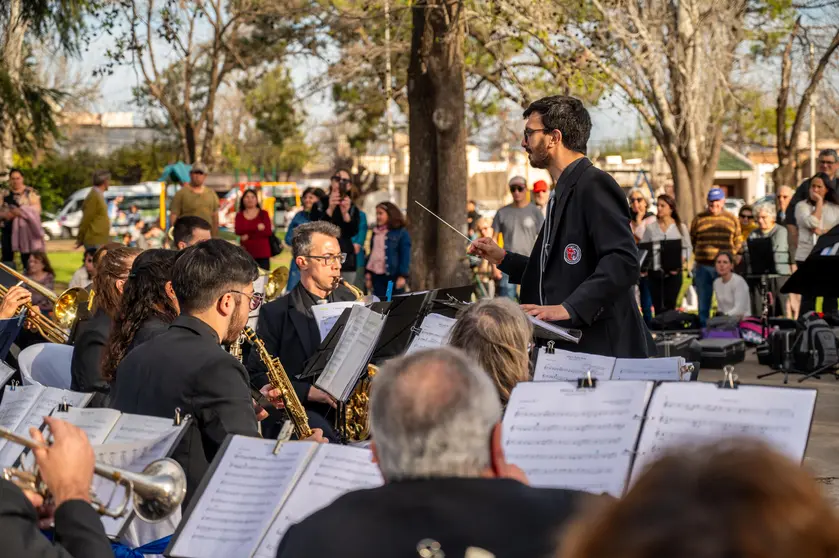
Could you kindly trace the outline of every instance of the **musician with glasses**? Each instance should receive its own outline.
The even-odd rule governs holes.
[[[340,169],[331,177],[329,191],[310,211],[310,221],[326,221],[335,225],[340,229],[339,239],[340,249],[343,254],[355,255],[353,239],[359,232],[360,222],[360,211],[352,202],[351,194],[352,180],[349,171],[345,169]],[[348,283],[355,284],[357,264],[355,257],[347,257],[341,265],[341,274]]]
[[[43,495],[27,490],[22,490],[9,481],[0,478],[0,532],[3,538],[1,555],[5,557],[71,558],[75,557],[96,558],[113,557],[113,552],[100,518],[90,503],[90,489],[94,474],[95,456],[84,430],[53,417],[44,417],[54,441],[48,448],[33,450],[41,478],[53,499],[52,505],[45,508]],[[47,539],[40,529],[49,525],[54,520],[54,543]],[[44,442],[40,432],[32,427],[29,435],[37,442]]]
[[[348,254],[342,251],[338,239],[341,232],[337,226],[320,220],[301,225],[295,230],[292,242],[293,257],[300,270],[300,282],[288,294],[265,305],[260,312],[256,329],[257,334],[264,343],[268,353],[278,358],[291,379],[299,399],[309,411],[313,423],[323,427],[324,421],[312,416],[312,411],[325,415],[335,404],[330,396],[310,383],[314,380],[296,381],[294,377],[304,371],[306,362],[317,350],[321,342],[319,330],[311,308],[317,304],[355,300],[356,296],[346,287],[338,284],[341,274],[341,266]],[[248,359],[247,365],[251,380],[256,385],[267,384],[266,368],[253,350]]]

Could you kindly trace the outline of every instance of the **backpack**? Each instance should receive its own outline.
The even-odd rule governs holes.
[[[740,335],[746,343],[753,345],[759,345],[765,342],[763,326],[760,319],[755,317],[745,317],[739,324]],[[767,338],[777,327],[769,326],[766,331]]]
[[[800,345],[796,347],[794,354],[795,366],[800,370],[811,371],[839,363],[839,348],[837,348],[837,339],[830,326],[816,312],[809,312],[799,319],[799,328],[802,332]]]

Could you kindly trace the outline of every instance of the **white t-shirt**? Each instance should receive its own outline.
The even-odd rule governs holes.
[[[750,314],[750,301],[749,288],[744,278],[733,272],[731,277],[727,283],[723,281],[721,277],[718,277],[713,284],[714,293],[717,300],[717,309],[718,313],[728,316],[741,318]]]
[[[819,236],[814,232],[814,228],[819,228],[825,231],[829,230],[839,223],[839,206],[830,202],[824,202],[822,209],[822,216],[820,220],[814,217],[815,207],[805,200],[798,203],[795,207],[795,216],[799,231],[798,241],[798,245],[795,251],[795,261],[805,261],[812,251]]]

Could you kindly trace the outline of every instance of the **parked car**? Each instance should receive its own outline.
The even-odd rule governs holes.
[[[747,204],[746,203],[745,200],[740,198],[729,198],[731,197],[725,199],[724,208],[725,210],[735,215],[738,215],[740,208]]]
[[[62,238],[62,227],[56,218],[55,214],[48,212],[42,212],[41,216],[42,226],[46,240],[52,240]]]

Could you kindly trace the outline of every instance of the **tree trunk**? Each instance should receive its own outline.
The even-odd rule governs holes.
[[[9,0],[9,14],[3,50],[3,59],[2,64],[8,73],[10,81],[13,87],[18,87],[20,80],[20,73],[23,61],[23,44],[27,26],[21,17],[22,0]],[[7,113],[0,115],[0,160],[0,170],[4,175],[13,165],[14,143],[13,115]]]
[[[467,180],[465,112],[465,85],[463,52],[464,26],[459,0],[421,0],[414,5],[411,53],[408,75],[410,162],[408,185],[408,209],[412,238],[412,287],[417,290],[469,283],[468,268],[465,259],[465,240],[413,202],[419,202],[465,233],[464,214]]]

